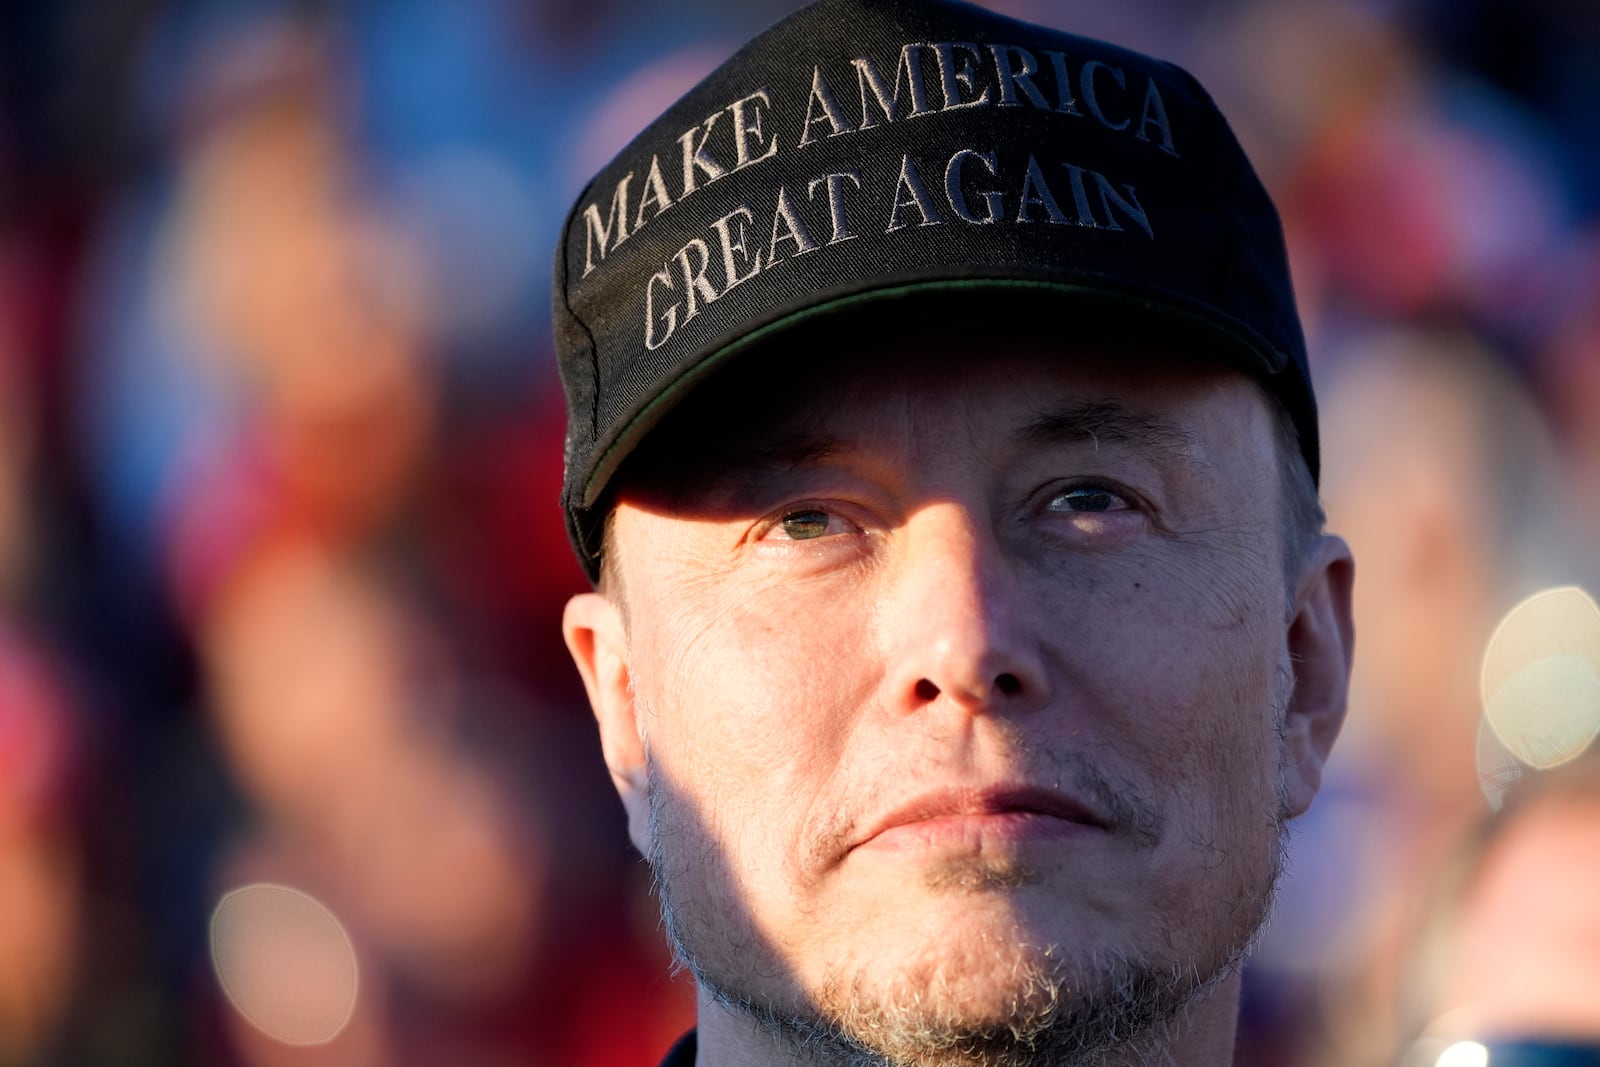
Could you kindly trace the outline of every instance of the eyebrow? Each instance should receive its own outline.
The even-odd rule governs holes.
[[[830,434],[799,432],[761,435],[731,442],[718,442],[714,448],[708,440],[697,441],[693,450],[676,455],[665,465],[667,482],[679,493],[692,492],[712,486],[727,488],[746,487],[764,478],[859,451],[854,443]]]
[[[716,485],[726,489],[746,487],[768,476],[861,453],[861,444],[853,438],[801,430],[758,433],[734,444],[702,438],[664,464],[666,479],[681,494]],[[1014,435],[1022,444],[1036,446],[1112,442],[1175,459],[1191,468],[1210,469],[1198,453],[1196,434],[1166,417],[1132,410],[1113,400],[1089,400],[1048,411],[1025,423]]]
[[[1170,456],[1192,466],[1207,467],[1197,453],[1197,438],[1191,430],[1165,417],[1131,410],[1116,401],[1096,400],[1082,402],[1044,413],[1024,425],[1018,435],[1021,440],[1031,445],[1078,444],[1088,442],[1098,448],[1101,442],[1113,442],[1129,445],[1141,450]]]
[[[756,440],[746,445],[741,456],[727,460],[734,472],[760,472],[786,470],[836,457],[842,453],[856,451],[853,445],[833,435],[813,433],[794,433]]]

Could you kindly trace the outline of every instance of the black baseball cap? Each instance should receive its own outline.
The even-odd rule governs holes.
[[[1315,403],[1278,214],[1219,110],[1196,80],[1177,66],[1110,44],[1029,24],[954,0],[819,0],[763,32],[669,108],[588,184],[567,217],[553,272],[556,349],[568,406],[563,502],[573,543],[591,578],[597,577],[607,489],[622,462],[704,375],[789,328],[836,313],[927,294],[1027,294],[1067,317],[1087,308],[1180,330],[1257,378],[1289,411],[1313,479],[1320,471]]]

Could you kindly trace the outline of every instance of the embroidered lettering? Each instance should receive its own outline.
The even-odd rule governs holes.
[[[1030,214],[1030,207],[1036,205],[1044,207],[1052,224],[1065,224],[1069,221],[1061,210],[1045,180],[1038,164],[1033,155],[1029,153],[1026,172],[1023,182],[1017,222],[1026,223],[1035,221]]]
[[[811,182],[808,187],[808,195],[814,200],[817,187],[822,184],[826,186],[832,226],[832,234],[828,242],[829,246],[860,236],[849,229],[843,195],[844,181],[848,178],[859,191],[860,185],[859,175],[854,172],[828,174]]]
[[[1174,146],[1170,124],[1164,102],[1154,79],[1149,79],[1147,83],[1146,92],[1138,129],[1135,135],[1139,140],[1150,141],[1146,128],[1153,124],[1159,131],[1162,137],[1158,147],[1174,157],[1180,156]]]
[[[1085,103],[1093,117],[1108,129],[1118,131],[1126,129],[1132,120],[1125,118],[1119,123],[1112,122],[1103,111],[1096,89],[1095,74],[1102,69],[1108,71],[1113,77],[1119,88],[1126,88],[1126,76],[1121,68],[1111,66],[1098,60],[1090,60],[1085,63],[1080,71],[1080,87]]]
[[[1031,79],[1039,70],[1038,62],[1029,50],[1016,46],[990,44],[990,49],[995,60],[1000,91],[999,107],[1014,107],[1021,106],[1016,93],[1019,87],[1033,106],[1041,110],[1051,111],[1050,105]],[[1013,68],[1011,60],[1013,54],[1020,60],[1020,68]]]
[[[902,209],[915,207],[920,215],[919,227],[941,224],[943,219],[934,200],[916,167],[908,156],[903,156],[900,173],[891,207],[889,223],[885,233],[892,233],[909,224],[901,218]]]
[[[735,171],[769,158],[776,154],[778,147],[776,135],[772,137],[764,150],[761,146],[763,136],[761,106],[771,108],[771,102],[767,89],[763,88],[731,104],[729,110],[732,117],[736,156]]]
[[[815,250],[820,246],[811,235],[785,187],[779,186],[767,259],[768,267],[778,264],[780,260],[778,249],[780,242],[792,241],[795,247],[792,256],[798,256]]]
[[[723,256],[725,279],[722,295],[759,274],[762,266],[759,246],[753,252],[748,249],[748,227],[755,219],[749,206],[742,205],[715,221],[712,226],[717,233]],[[741,274],[739,262],[741,258],[749,262],[747,271]]]
[[[861,102],[862,121],[858,129],[865,130],[880,125],[869,115],[869,99],[875,101],[886,122],[892,122],[896,119],[900,101],[901,77],[903,73],[910,98],[909,117],[932,113],[927,101],[921,58],[921,45],[907,44],[902,47],[895,71],[895,78],[892,89],[869,57],[863,56],[852,60],[852,65],[856,70]]]
[[[853,132],[836,99],[831,88],[823,78],[819,67],[814,67],[812,85],[798,146],[802,148],[813,141],[812,127],[819,121],[826,120],[830,127],[829,137]]]
[[[586,277],[596,268],[594,254],[597,243],[599,247],[599,260],[603,262],[609,250],[621,244],[628,237],[628,189],[634,174],[630,172],[618,182],[614,189],[608,213],[603,222],[596,204],[590,202],[583,211],[586,234],[586,249],[585,268],[581,277]]]
[[[714,285],[705,277],[710,261],[709,249],[705,241],[699,238],[693,238],[674,255],[680,267],[687,304],[683,323],[687,323],[698,315],[701,309],[696,297],[708,304],[714,302],[719,295]],[[698,258],[698,264],[690,265],[691,253]]]
[[[971,99],[964,98],[962,90],[969,92],[975,91],[976,62],[982,57],[974,44],[960,42],[940,42],[933,47],[937,57],[944,102],[941,112],[981,106],[989,102],[990,96],[989,88],[985,86],[981,94]],[[965,54],[958,58],[955,53],[958,48]]]
[[[666,320],[664,332],[658,339],[655,334],[657,319],[654,302],[655,286],[659,282],[669,290],[673,288],[671,275],[665,268],[651,276],[646,288],[646,331],[645,344],[648,349],[654,350],[660,348],[674,334],[677,324],[678,302],[674,301],[663,314]]]
[[[634,225],[635,230],[642,228],[648,220],[645,216],[646,208],[654,204],[656,219],[674,204],[668,193],[661,171],[658,157],[652,156],[650,169],[645,180],[644,187],[637,209]]]
[[[1107,220],[1106,228],[1112,230],[1122,230],[1111,207],[1116,206],[1150,238],[1154,240],[1154,235],[1146,213],[1137,198],[1134,187],[1129,184],[1122,185],[1127,197],[1120,194],[1109,179],[1099,172],[1091,171],[1100,194],[1102,208]]]
[[[1064,114],[1081,115],[1072,92],[1072,86],[1064,54],[1056,51],[1046,51],[1046,54],[1051,60],[1056,82],[1058,102],[1057,111]]]
[[[697,172],[704,172],[707,186],[728,173],[725,167],[705,152],[705,145],[723,112],[719,111],[711,115],[702,126],[693,127],[680,136],[679,142],[682,147],[683,173],[681,200],[697,190]]]
[[[947,196],[954,214],[965,222],[976,224],[988,224],[996,222],[1002,213],[1002,195],[996,191],[986,191],[979,194],[983,199],[988,212],[986,217],[978,217],[971,212],[962,185],[962,165],[969,158],[975,159],[984,164],[992,177],[997,173],[994,152],[981,153],[971,149],[961,149],[949,159],[945,175]]]

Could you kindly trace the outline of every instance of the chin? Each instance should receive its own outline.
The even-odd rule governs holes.
[[[862,963],[857,971],[836,975],[814,1005],[826,1026],[893,1063],[922,1067],[978,1064],[1091,1063],[1114,1045],[1143,1039],[1181,1012],[1198,988],[1169,964],[1133,959],[1117,951],[1003,938],[981,926],[942,931],[937,943],[897,960],[885,952]]]
[[[820,1014],[874,1045],[873,1034],[890,1049],[912,1045],[945,1044],[961,1037],[1001,1030],[1024,1033],[1036,1028],[1057,1010],[1063,987],[1068,984],[1058,949],[1001,943],[984,933],[969,931],[966,936],[941,937],[941,942],[905,959],[882,955],[852,973],[837,974],[817,998]]]
[[[963,974],[980,974],[991,968],[1056,965],[1054,961],[1094,954],[1127,933],[1106,893],[1094,893],[1060,873],[1016,863],[962,862],[927,867],[918,878],[875,894],[871,907],[854,913],[877,915],[879,923],[856,922],[848,932],[851,955],[867,963],[899,959],[935,978],[941,968],[958,967]],[[1135,930],[1148,929],[1150,906],[1129,904],[1143,921],[1134,924]],[[1122,944],[1125,950],[1134,951],[1138,946]]]
[[[910,884],[892,909],[876,905],[849,928],[808,944],[805,961],[791,957],[778,964],[791,980],[774,982],[774,969],[753,966],[749,953],[717,952],[690,965],[698,981],[721,1005],[746,1015],[783,1040],[824,1050],[849,1063],[863,1050],[884,1061],[909,1067],[1018,1067],[1032,1063],[1091,1064],[1112,1047],[1134,1048],[1182,1013],[1219,975],[1119,941],[1122,929],[1107,915],[1064,909],[1061,887],[1032,883],[1003,890],[988,880],[981,891],[955,892]]]
[[[1115,955],[1097,942],[1103,930],[1079,927],[1062,916],[1058,899],[1052,913],[1042,905],[1031,909],[1011,895],[992,892],[953,901],[934,900],[928,908],[907,908],[904,922],[871,938],[857,933],[848,952],[820,983],[817,1001],[826,1014],[872,1005],[891,1013],[925,1013],[952,1021],[965,1020],[973,1025],[1002,1024],[1050,1010],[1063,998],[1093,983],[1098,958]],[[1029,911],[1051,919],[1047,925],[1027,921]]]

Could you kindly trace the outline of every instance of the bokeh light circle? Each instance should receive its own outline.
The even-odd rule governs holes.
[[[347,1025],[355,1009],[359,980],[356,954],[347,932],[332,911],[309,894],[281,884],[259,883],[232,890],[222,897],[212,915],[210,930],[212,964],[220,985],[235,1009],[258,1030],[281,1042],[294,1045],[318,1045],[332,1041]]]
[[[1549,656],[1525,666],[1500,687],[1486,709],[1486,718],[1500,741],[1524,763],[1536,769],[1546,769],[1567,762],[1582,753],[1600,731],[1600,675],[1593,665],[1580,657]]]
[[[1489,1063],[1489,1053],[1487,1048],[1479,1042],[1471,1041],[1458,1041],[1445,1048],[1436,1061],[1436,1067],[1486,1067]]]
[[[1574,759],[1589,747],[1600,733],[1600,606],[1580,588],[1569,586],[1546,590],[1529,597],[1510,610],[1492,635],[1484,654],[1481,681],[1484,720],[1499,744],[1525,766],[1543,770]],[[1485,746],[1480,735],[1479,771],[1484,774]]]

